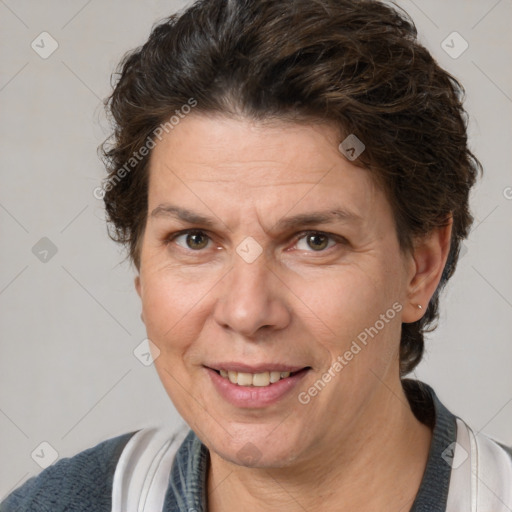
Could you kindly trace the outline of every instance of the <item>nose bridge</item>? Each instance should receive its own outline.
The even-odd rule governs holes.
[[[263,326],[270,328],[283,328],[289,321],[289,313],[282,287],[276,285],[278,280],[269,267],[263,253],[253,260],[246,259],[238,254],[234,254],[232,269],[226,277],[215,311],[215,318],[220,325],[247,336],[252,336]]]

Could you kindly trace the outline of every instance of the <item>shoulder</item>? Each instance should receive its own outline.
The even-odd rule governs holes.
[[[146,428],[139,431],[129,440],[118,462],[112,486],[112,511],[121,512],[131,509],[130,504],[137,503],[144,503],[144,510],[162,510],[169,483],[171,469],[178,451],[183,452],[183,445],[185,440],[191,432],[187,424],[172,430],[167,427]]]
[[[472,431],[470,435],[478,453],[479,457],[477,469],[485,470],[491,468],[497,470],[499,474],[508,476],[507,483],[512,488],[512,447],[505,444],[497,439],[480,432],[475,432],[465,423],[466,428]]]
[[[452,506],[454,510],[469,510],[470,504],[475,504],[478,510],[491,510],[495,512],[503,512],[512,510],[512,452],[511,448],[481,432],[475,431],[457,416],[457,441],[451,451],[450,460],[452,471],[448,504]]]
[[[111,493],[113,477],[118,460],[124,448],[135,432],[131,432],[107,440],[72,457],[62,459],[46,469],[14,491],[0,504],[0,512],[31,511],[43,512],[78,511],[94,510],[95,512],[110,511],[111,507]]]

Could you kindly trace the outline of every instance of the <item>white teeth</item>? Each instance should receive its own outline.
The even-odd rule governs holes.
[[[238,373],[237,384],[243,386],[248,386],[252,385],[253,381],[253,375],[249,373],[239,372]]]
[[[271,373],[270,371],[270,382],[273,383],[274,383],[280,380],[281,376],[281,373],[276,371],[272,371]]]
[[[264,387],[277,382],[282,379],[290,376],[290,372],[277,372],[279,371],[264,372],[253,374],[245,372],[240,372],[220,370],[220,375],[223,377],[228,379],[231,383],[240,385],[241,386],[247,386]]]
[[[254,374],[252,381],[252,385],[260,387],[267,386],[270,384],[270,377],[269,372],[264,372],[262,373]]]

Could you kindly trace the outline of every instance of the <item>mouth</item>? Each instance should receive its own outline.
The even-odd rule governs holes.
[[[260,371],[256,373],[252,373],[240,371],[210,368],[223,378],[236,385],[246,387],[268,387],[273,385],[284,379],[290,378],[295,376],[310,369],[310,367],[306,367],[293,371],[284,371],[272,370]]]
[[[270,364],[265,364],[254,366],[236,363],[221,363],[210,366],[204,366],[206,370],[214,389],[221,398],[239,409],[261,409],[275,405],[292,396],[293,390],[297,388],[312,368],[309,366],[305,367]]]

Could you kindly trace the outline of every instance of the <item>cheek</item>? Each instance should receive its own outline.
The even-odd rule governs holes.
[[[174,405],[184,417],[188,417],[187,412],[190,405],[190,394],[195,384],[192,374],[196,371],[191,363],[191,352],[195,350],[195,342],[199,337],[204,321],[205,294],[210,287],[204,287],[198,283],[192,284],[188,281],[178,278],[175,272],[158,271],[142,275],[143,292],[141,297],[147,336],[158,348],[160,352],[154,363],[159,377]]]
[[[158,346],[161,351],[168,352],[183,351],[197,337],[202,325],[199,318],[204,310],[206,295],[211,286],[204,282],[198,282],[192,283],[188,280],[181,279],[170,271],[149,273],[143,276],[142,306],[148,337]]]
[[[384,264],[375,265],[368,260],[368,264],[359,266],[353,265],[337,269],[329,274],[329,278],[313,280],[309,283],[302,283],[296,294],[301,298],[306,306],[304,314],[319,327],[314,329],[333,360],[350,348],[354,340],[367,341],[367,346],[363,345],[370,358],[377,357],[381,360],[395,350],[400,328],[399,309],[401,309],[400,298],[400,278],[396,271],[391,271],[396,265],[389,261]],[[371,343],[374,339],[379,343]],[[365,363],[369,359],[364,357]]]

